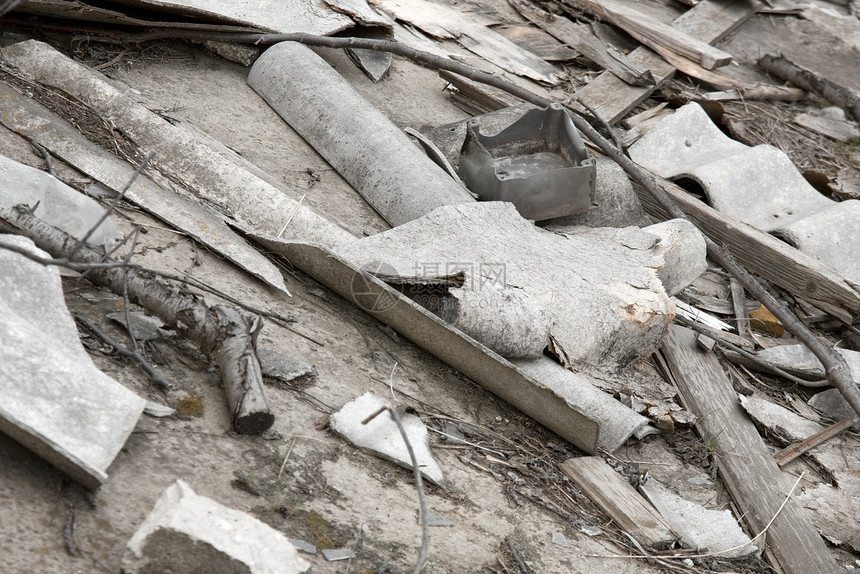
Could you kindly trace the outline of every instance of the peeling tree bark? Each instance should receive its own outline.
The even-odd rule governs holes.
[[[78,249],[68,267],[87,272],[87,279],[122,294],[125,279],[130,300],[142,306],[150,313],[160,318],[164,323],[192,341],[218,366],[226,393],[233,427],[239,434],[259,434],[272,427],[274,416],[263,384],[260,366],[256,351],[257,320],[227,306],[209,306],[200,298],[158,278],[155,274],[136,266],[127,266],[107,258],[104,251],[85,245]],[[58,259],[62,259],[78,245],[77,240],[37,219],[25,205],[11,209],[0,209],[0,216],[20,234],[30,238],[39,247]]]
[[[860,97],[846,88],[818,75],[813,72],[798,65],[778,54],[767,54],[760,59],[758,63],[765,71],[804,90],[815,93],[847,111],[856,121],[860,121]]]

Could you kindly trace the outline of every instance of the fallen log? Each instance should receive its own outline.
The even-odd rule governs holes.
[[[259,330],[257,319],[248,316],[231,307],[221,305],[209,306],[195,295],[157,278],[156,274],[136,265],[122,263],[107,258],[103,251],[81,243],[67,234],[46,224],[34,216],[28,207],[19,205],[12,209],[0,208],[0,218],[13,227],[16,232],[29,238],[39,247],[71,269],[85,271],[89,280],[121,294],[126,288],[130,301],[141,305],[150,313],[159,317],[166,325],[192,341],[218,366],[227,397],[233,427],[239,434],[260,434],[272,426],[274,417],[263,383],[259,361],[256,354],[256,336]],[[58,261],[40,260],[44,264],[56,264]],[[67,261],[64,257],[74,252],[73,260]],[[33,258],[32,253],[22,252],[26,256]]]

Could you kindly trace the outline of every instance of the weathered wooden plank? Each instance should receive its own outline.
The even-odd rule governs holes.
[[[457,74],[443,70],[438,71],[440,77],[455,87],[457,91],[449,96],[453,103],[468,113],[478,115],[524,103],[520,99],[508,93],[488,85],[477,83]]]
[[[713,69],[726,65],[732,61],[731,55],[705,42],[687,34],[681,29],[664,24],[654,19],[620,0],[573,0],[590,12],[622,29],[643,44],[653,49],[663,48],[701,64],[705,69]]]
[[[636,49],[627,56],[639,66],[650,70],[656,83],[655,87],[632,86],[620,80],[611,73],[605,72],[577,91],[577,95],[592,107],[600,116],[611,124],[617,122],[674,75],[675,69],[662,58],[644,46]],[[762,4],[760,0],[704,0],[676,19],[671,27],[680,30],[702,41],[709,43],[716,42],[754,14]]]
[[[851,323],[860,315],[860,291],[846,278],[834,269],[774,237],[748,225],[728,217],[695,198],[673,183],[661,178],[657,178],[662,187],[682,210],[695,222],[697,226],[717,243],[727,245],[735,258],[750,271],[804,299],[841,320]],[[666,214],[648,193],[638,186],[634,186],[647,212],[659,218],[666,219]]]
[[[393,14],[397,20],[409,23],[435,38],[455,40],[467,49],[505,70],[550,85],[556,85],[561,82],[562,76],[561,70],[530,52],[521,48],[494,31],[466,16],[454,8],[440,4],[419,0],[376,0],[376,4]]]
[[[617,76],[626,83],[641,86],[654,86],[654,79],[649,70],[636,65],[628,59],[626,55],[611,46],[607,46],[595,36],[585,25],[576,23],[566,18],[557,16],[545,11],[529,0],[509,0],[510,4],[524,17],[560,41],[580,52],[585,58],[611,72]]]
[[[737,397],[716,356],[697,349],[695,332],[679,326],[671,326],[663,347],[663,352],[675,380],[685,407],[698,418],[697,430],[710,443],[715,443],[720,475],[751,529],[757,534],[767,527],[767,544],[785,574],[804,574],[812,572],[829,572],[836,569],[836,562],[801,505],[790,498],[780,510],[789,493],[791,482],[782,474],[752,422],[740,407]]]
[[[570,458],[559,465],[560,469],[623,530],[644,546],[659,546],[673,541],[678,538],[671,530],[662,517],[638,492],[599,456]]]

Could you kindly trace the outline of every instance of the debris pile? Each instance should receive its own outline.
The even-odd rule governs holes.
[[[487,2],[410,0],[263,2],[252,5],[136,0],[108,7],[101,3],[15,0],[0,3],[0,459],[0,498],[13,502],[0,525],[5,567],[11,571],[263,572],[346,571],[616,571],[619,558],[629,571],[829,572],[860,566],[860,528],[855,516],[860,489],[860,267],[851,247],[860,240],[859,78],[852,74],[860,32],[856,4],[697,0],[675,3],[574,0]],[[777,17],[791,34],[768,29]]]

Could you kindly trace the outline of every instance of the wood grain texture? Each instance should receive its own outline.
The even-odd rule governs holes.
[[[682,30],[662,23],[641,12],[622,0],[574,0],[590,12],[622,29],[640,42],[654,49],[663,48],[681,56],[691,59],[709,70],[726,65],[732,61],[732,56],[706,42],[693,37]]]
[[[622,118],[674,75],[676,69],[648,48],[642,46],[631,52],[627,57],[637,65],[650,70],[656,83],[654,87],[634,86],[627,84],[610,73],[605,72],[577,91],[577,95],[592,107],[604,119],[612,125]],[[672,27],[704,42],[715,43],[753,15],[762,4],[760,0],[704,0],[680,16],[672,23]]]
[[[560,469],[623,530],[644,546],[658,546],[674,541],[677,537],[656,510],[618,473],[607,464],[600,456],[570,458],[559,465]]]
[[[679,326],[671,326],[663,347],[663,352],[674,378],[685,407],[698,418],[697,430],[707,443],[714,445],[721,478],[750,528],[756,534],[762,531],[776,515],[767,532],[766,543],[785,574],[801,574],[836,571],[836,562],[802,506],[790,499],[777,515],[791,488],[793,481],[783,475],[752,422],[742,409],[735,393],[716,356],[697,349],[695,332]]]

